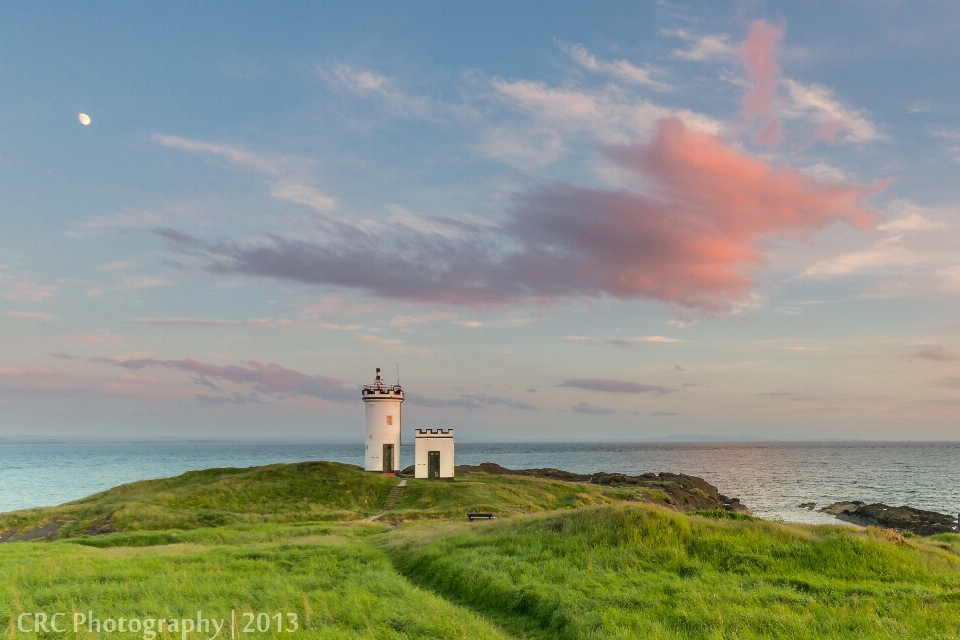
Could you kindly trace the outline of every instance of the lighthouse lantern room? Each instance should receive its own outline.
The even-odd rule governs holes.
[[[396,473],[400,467],[401,411],[401,404],[404,398],[404,393],[400,385],[385,385],[381,377],[381,370],[377,367],[375,383],[371,385],[365,385],[362,390],[362,398],[365,405],[366,418],[365,459],[365,470],[389,473]]]

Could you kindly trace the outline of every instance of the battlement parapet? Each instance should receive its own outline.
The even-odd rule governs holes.
[[[454,429],[451,428],[446,430],[442,429],[415,429],[415,437],[453,437],[454,433]]]

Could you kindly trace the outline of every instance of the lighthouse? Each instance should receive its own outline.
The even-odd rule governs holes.
[[[385,385],[381,377],[381,370],[377,367],[375,382],[371,385],[364,385],[362,392],[362,399],[365,405],[366,418],[365,457],[365,470],[370,471],[391,473],[399,471],[400,464],[401,410],[404,394],[400,385]]]

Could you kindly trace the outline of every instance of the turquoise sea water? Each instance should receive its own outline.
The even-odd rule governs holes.
[[[457,443],[456,464],[477,464],[488,460],[510,468],[554,467],[575,472],[607,471],[634,474],[665,471],[702,476],[727,495],[739,497],[758,516],[796,522],[837,522],[833,517],[799,508],[798,503],[812,501],[822,505],[852,499],[896,505],[902,504],[956,515],[960,507],[960,442],[942,443],[853,443],[564,443],[497,444]],[[135,480],[176,475],[188,470],[216,467],[241,467],[308,460],[328,460],[362,465],[362,444],[324,444],[204,443],[176,442],[172,443],[72,444],[0,444],[0,511],[59,504]],[[403,448],[403,465],[412,464],[412,448]]]

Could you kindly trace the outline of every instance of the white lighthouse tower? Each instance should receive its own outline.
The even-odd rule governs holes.
[[[380,368],[376,368],[375,384],[363,386],[362,397],[366,410],[365,470],[389,473],[399,471],[400,459],[401,415],[401,404],[405,396],[399,384],[395,385],[385,385],[381,377]]]

